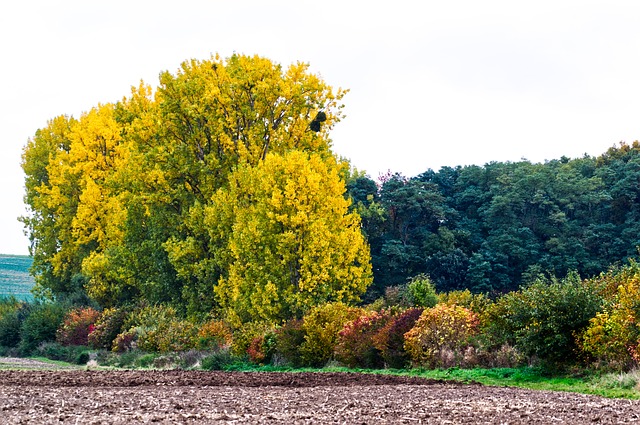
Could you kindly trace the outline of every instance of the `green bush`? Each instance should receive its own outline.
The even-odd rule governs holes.
[[[304,342],[300,345],[300,354],[303,365],[318,367],[324,366],[333,356],[334,350],[338,340],[338,333],[344,326],[348,322],[358,317],[361,313],[362,309],[351,307],[341,303],[328,303],[313,308],[303,319]]]
[[[56,342],[45,342],[40,344],[32,354],[52,360],[65,361],[68,359],[68,348]]]
[[[135,359],[133,363],[135,367],[142,368],[149,368],[153,366],[155,360],[158,356],[158,354],[154,353],[147,353],[141,355]]]
[[[506,343],[515,347],[530,358],[536,358],[549,367],[565,366],[576,362],[580,353],[578,338],[588,326],[590,321],[601,308],[603,299],[595,290],[575,274],[570,274],[561,281],[554,280],[550,283],[536,282],[516,292],[509,293],[502,297],[489,309],[486,330],[487,335],[492,339],[494,344],[499,346]]]
[[[56,340],[56,332],[62,323],[67,310],[63,305],[56,303],[37,303],[32,308],[28,315],[22,323],[21,332],[20,350],[23,355],[27,355],[31,353],[43,342],[52,342]]]
[[[234,364],[238,363],[240,361],[239,357],[233,355],[229,349],[220,349],[222,350],[215,351],[201,360],[201,368],[204,370],[226,370]]]
[[[300,367],[302,364],[302,360],[300,352],[300,348],[304,340],[303,320],[299,319],[291,319],[285,323],[282,327],[278,328],[275,335],[276,342],[275,353],[278,358],[278,360],[293,367]]]
[[[427,275],[421,274],[412,278],[408,284],[407,288],[414,306],[426,308],[434,307],[438,302],[438,297],[435,288],[430,279]]]
[[[135,367],[136,362],[138,359],[146,354],[134,349],[124,352],[118,354],[111,358],[110,359],[110,363],[109,365],[121,368],[128,368]]]
[[[0,320],[0,346],[12,348],[19,345],[21,338],[21,330],[23,321],[28,315],[30,311],[31,305],[25,303],[20,307],[11,311],[5,311]]]
[[[57,342],[42,342],[35,350],[32,354],[47,358],[53,360],[63,361],[80,365],[85,364],[89,361],[89,352],[86,346],[65,346]]]
[[[83,365],[87,364],[90,359],[90,355],[88,351],[85,350],[77,354],[73,362],[74,363],[78,365]]]

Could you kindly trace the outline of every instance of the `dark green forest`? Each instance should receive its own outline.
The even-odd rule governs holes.
[[[397,173],[387,173],[376,182],[367,176],[355,176],[348,183],[348,192],[354,201],[353,206],[362,216],[363,228],[371,248],[374,281],[365,298],[374,299],[381,295],[386,287],[404,284],[409,278],[423,273],[429,275],[440,292],[462,289],[495,295],[518,289],[522,284],[534,281],[541,276],[563,276],[574,270],[585,279],[636,256],[640,240],[640,143],[631,144],[621,143],[598,157],[586,156],[576,159],[562,158],[541,163],[521,162],[492,162],[482,166],[443,167],[438,171],[429,170],[410,178]]]

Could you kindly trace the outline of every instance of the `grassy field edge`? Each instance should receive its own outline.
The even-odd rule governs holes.
[[[542,369],[531,367],[484,369],[480,368],[472,369],[461,369],[457,368],[428,370],[424,369],[408,369],[404,370],[392,369],[351,369],[343,367],[307,368],[295,368],[271,366],[251,366],[243,367],[238,365],[231,370],[246,371],[283,372],[332,372],[385,374],[403,376],[409,376],[467,384],[476,383],[488,386],[512,387],[535,390],[558,391],[595,395],[610,398],[621,398],[633,400],[640,400],[640,372],[595,374],[578,377],[568,376],[547,376]]]
[[[623,373],[598,373],[581,371],[581,376],[563,375],[551,376],[541,368],[531,367],[485,369],[481,368],[469,369],[452,368],[448,369],[354,369],[338,366],[329,366],[322,368],[297,368],[270,365],[260,366],[245,362],[236,362],[224,366],[223,371],[250,372],[291,372],[295,373],[306,372],[330,372],[380,374],[419,377],[429,379],[466,384],[476,383],[488,386],[513,387],[534,390],[557,391],[595,395],[609,398],[640,399],[640,370]],[[29,357],[24,359],[47,364],[52,369],[95,369],[103,370],[132,369],[147,370],[152,369],[152,361],[157,355],[147,353],[141,356],[135,356],[139,360],[148,357],[148,367],[134,366],[133,362],[126,366],[107,365],[81,366],[71,363],[51,360],[44,357]],[[0,361],[0,370],[17,369],[6,363]],[[179,364],[166,364],[162,369],[181,369]],[[203,370],[199,367],[187,369]]]

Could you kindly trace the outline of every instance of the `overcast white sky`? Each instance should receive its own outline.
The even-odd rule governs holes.
[[[16,217],[25,214],[20,156],[26,141],[52,117],[63,114],[78,116],[97,104],[121,100],[141,79],[155,87],[161,70],[175,71],[184,59],[207,59],[212,54],[259,54],[285,66],[296,61],[306,62],[332,86],[351,89],[345,100],[347,117],[333,132],[334,150],[374,178],[390,169],[412,177],[430,168],[525,159],[537,162],[566,156],[599,155],[615,143],[640,139],[640,3],[633,1],[474,1],[333,1],[195,1],[25,1],[2,2],[0,12],[0,253],[27,254],[28,242]]]

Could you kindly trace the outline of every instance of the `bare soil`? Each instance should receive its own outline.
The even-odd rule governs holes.
[[[539,424],[640,423],[640,402],[576,394],[449,383],[423,379],[350,373],[271,373],[180,371],[0,370],[0,422],[10,424],[66,423],[75,424],[127,424],[150,423],[174,424],[217,423],[283,423],[292,424],[315,423],[382,424],[386,423],[427,424]]]

